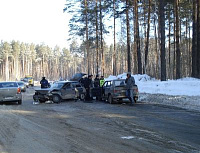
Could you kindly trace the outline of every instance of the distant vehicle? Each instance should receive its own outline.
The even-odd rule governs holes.
[[[26,92],[26,84],[22,81],[17,81],[17,83],[20,88],[22,92]]]
[[[32,76],[30,75],[26,75],[25,78],[22,78],[21,81],[25,82],[25,83],[27,87],[30,86],[34,86],[34,81]]]
[[[17,102],[20,106],[22,103],[22,97],[21,90],[17,83],[15,82],[0,82],[0,102]]]
[[[33,98],[35,101],[44,102],[50,100],[51,100],[56,103],[58,103],[63,100],[68,99],[79,99],[77,98],[84,99],[85,97],[85,92],[86,92],[84,87],[82,87],[80,83],[76,81],[56,81],[58,82],[54,82],[50,88],[41,88],[35,89],[35,96],[34,94]]]
[[[121,102],[122,100],[127,98],[126,93],[126,88],[125,79],[119,79],[115,80],[105,81],[105,82],[102,87],[101,91],[102,96],[101,98],[108,101],[111,104],[117,102]],[[134,101],[137,102],[138,98],[138,89],[137,85],[134,85],[133,92]]]

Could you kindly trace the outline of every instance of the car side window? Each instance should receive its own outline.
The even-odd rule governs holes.
[[[66,89],[70,89],[71,87],[71,83],[68,83],[62,88]]]
[[[107,81],[107,86],[105,87],[111,87],[111,81],[109,81],[108,83]]]
[[[106,87],[108,82],[105,82],[103,86],[104,87]]]

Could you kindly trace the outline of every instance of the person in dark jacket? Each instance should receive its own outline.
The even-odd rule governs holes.
[[[100,82],[99,75],[96,75],[96,78],[94,80],[94,87],[100,87]]]
[[[92,97],[90,95],[90,90],[92,86],[92,79],[93,75],[88,75],[88,77],[84,79],[83,83],[84,81],[84,86],[86,90],[86,95],[85,100],[87,101],[92,100]]]
[[[132,77],[130,72],[128,72],[127,75],[127,77],[125,81],[126,85],[126,94],[131,103],[132,106],[134,102],[133,95],[133,86],[135,85],[135,81],[134,77]]]
[[[41,82],[40,80],[41,88],[48,88],[49,87],[49,83],[48,82],[45,78],[46,77],[42,77],[42,78]]]

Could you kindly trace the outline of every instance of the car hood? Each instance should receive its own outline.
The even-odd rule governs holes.
[[[71,77],[70,81],[78,81],[85,75],[87,74],[83,73],[77,73],[75,74],[74,74],[72,78]]]

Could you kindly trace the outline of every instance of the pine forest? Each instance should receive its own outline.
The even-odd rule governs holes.
[[[67,13],[71,18],[69,22],[69,48],[60,48],[58,45],[52,48],[45,44],[38,44],[22,42],[15,40],[8,42],[2,40],[0,46],[0,80],[18,80],[26,75],[32,75],[35,80],[40,80],[43,75],[50,80],[56,80],[60,78],[69,79],[73,74],[81,72],[94,75],[98,74],[107,77],[110,75],[117,75],[126,72],[130,72],[133,74],[146,74],[150,76],[164,81],[168,79],[179,79],[183,77],[191,77],[200,78],[200,0],[72,0],[70,1],[66,0],[66,4],[63,8],[63,13]]]

